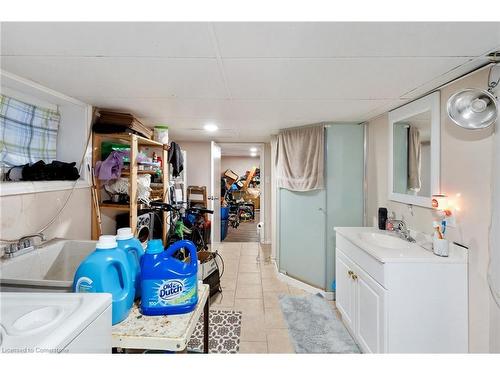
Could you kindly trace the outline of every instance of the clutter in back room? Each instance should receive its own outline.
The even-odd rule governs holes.
[[[248,170],[235,170],[228,169],[223,172],[221,179],[221,240],[225,240],[233,242],[250,241],[257,240],[257,223],[259,223],[260,209],[260,169],[257,165]],[[255,160],[253,157],[249,160]],[[222,160],[224,163],[224,156]]]

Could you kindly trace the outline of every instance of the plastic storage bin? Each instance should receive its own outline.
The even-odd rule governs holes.
[[[160,143],[165,144],[169,144],[168,126],[163,125],[159,125],[154,127],[154,140]]]
[[[221,220],[221,241],[225,239],[227,235],[228,229],[228,220]]]
[[[221,219],[223,220],[227,220],[229,217],[229,207],[221,207]]]

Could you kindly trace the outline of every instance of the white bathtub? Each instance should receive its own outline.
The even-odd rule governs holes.
[[[95,249],[96,241],[80,241],[74,240],[54,239],[45,243],[32,252],[9,259],[2,259],[0,263],[0,292],[71,292],[72,283],[75,272],[82,260]]]

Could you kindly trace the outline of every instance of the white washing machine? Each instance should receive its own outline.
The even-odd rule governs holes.
[[[111,330],[112,326],[111,299],[111,294],[103,293],[0,293],[0,353],[111,353]]]

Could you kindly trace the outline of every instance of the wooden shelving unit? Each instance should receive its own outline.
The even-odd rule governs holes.
[[[103,186],[97,178],[96,181],[96,191],[100,209],[109,209],[114,210],[129,211],[130,219],[130,226],[134,232],[137,236],[137,212],[138,208],[137,195],[137,176],[141,174],[153,174],[153,171],[144,171],[138,169],[137,156],[141,147],[157,148],[161,150],[162,160],[163,190],[163,201],[167,203],[169,198],[167,193],[169,180],[168,159],[168,153],[167,146],[149,139],[133,134],[122,133],[114,134],[102,134],[94,133],[92,145],[92,166],[95,167],[97,161],[101,160],[102,141],[110,141],[130,145],[130,169],[121,174],[124,177],[128,176],[129,180],[129,205],[103,202],[102,197]],[[100,235],[96,209],[92,204],[92,239],[97,240]],[[166,244],[166,238],[168,229],[167,224],[167,214],[163,213],[163,231],[162,235],[164,244]]]

